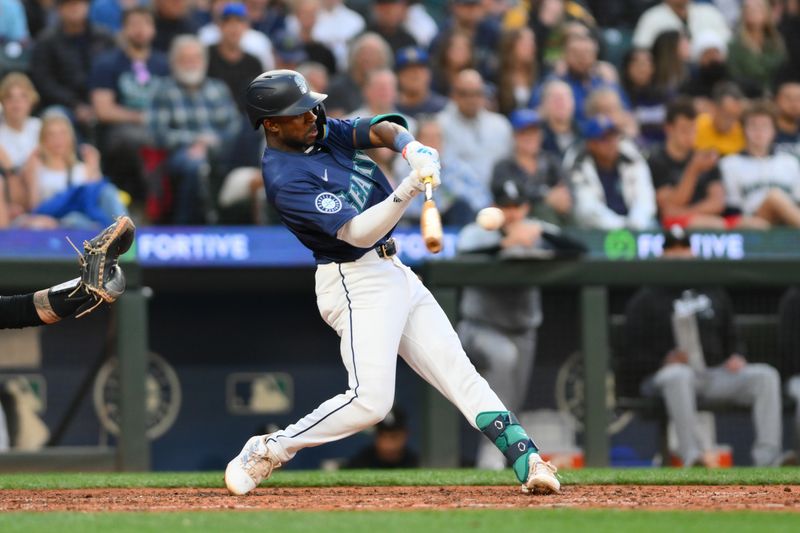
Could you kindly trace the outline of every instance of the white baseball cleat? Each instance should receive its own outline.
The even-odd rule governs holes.
[[[535,454],[531,454],[529,458],[529,469],[528,478],[521,488],[523,493],[544,494],[556,494],[560,492],[560,483],[556,476],[557,468],[550,463],[543,460]]]
[[[258,486],[264,479],[268,479],[274,469],[281,466],[281,462],[276,459],[266,446],[266,440],[270,435],[259,435],[249,439],[238,456],[231,460],[226,467],[225,476],[225,482],[228,489],[233,495],[242,495],[246,494]]]

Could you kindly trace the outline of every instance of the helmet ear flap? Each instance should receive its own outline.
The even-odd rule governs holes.
[[[325,131],[327,119],[325,106],[323,102],[322,102],[315,106],[312,110],[317,117],[315,123],[318,131],[317,135],[316,140],[319,141],[323,140],[327,132]]]

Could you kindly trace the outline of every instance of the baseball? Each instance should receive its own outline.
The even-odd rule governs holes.
[[[488,231],[496,231],[503,225],[505,218],[502,210],[496,207],[488,207],[479,211],[476,218],[477,223],[484,229]]]

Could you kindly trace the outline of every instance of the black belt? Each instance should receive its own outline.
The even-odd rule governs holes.
[[[395,239],[391,238],[387,240],[387,241],[380,245],[375,246],[375,250],[380,258],[389,258],[397,254],[397,249]]]

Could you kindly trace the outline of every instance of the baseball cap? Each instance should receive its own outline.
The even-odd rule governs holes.
[[[221,14],[221,18],[224,19],[233,17],[246,19],[248,15],[246,7],[243,3],[237,2],[226,3]]]
[[[422,48],[410,46],[399,49],[397,52],[395,60],[395,69],[398,71],[408,66],[419,65],[429,66],[429,55],[427,51]]]
[[[517,131],[532,127],[539,127],[542,121],[538,112],[532,109],[519,109],[514,111],[510,114],[509,119],[514,130]]]
[[[665,229],[663,236],[664,238],[663,249],[667,249],[675,247],[691,247],[690,237],[684,229],[678,225],[673,225]]]
[[[407,422],[405,413],[397,407],[393,407],[383,420],[376,425],[376,429],[379,431],[390,431],[407,429]]]
[[[701,57],[706,50],[712,49],[716,49],[721,53],[723,57],[727,57],[728,48],[727,43],[719,34],[713,31],[707,30],[692,38],[692,58],[696,61]]]
[[[610,118],[600,115],[599,116],[593,117],[584,122],[581,129],[582,137],[586,140],[594,140],[599,139],[612,132],[617,132],[618,130]]]
[[[307,60],[308,56],[303,43],[294,35],[288,32],[282,32],[275,38],[273,42],[275,54],[279,56],[282,61],[289,63],[294,63],[298,64]]]
[[[520,179],[506,176],[498,175],[491,180],[491,191],[495,205],[502,207],[519,206],[529,201],[526,194],[526,189],[524,183]]]

